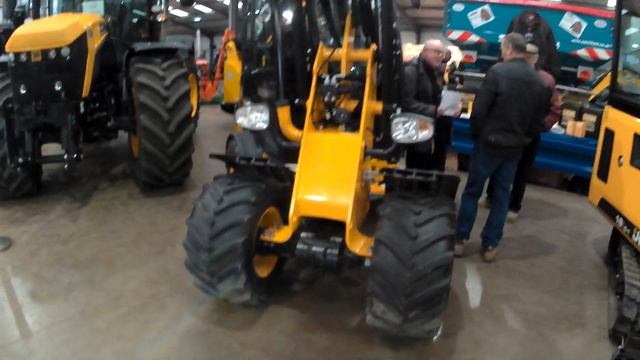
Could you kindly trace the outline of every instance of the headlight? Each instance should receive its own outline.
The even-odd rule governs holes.
[[[15,59],[15,55],[13,53],[9,53],[8,56],[10,62],[13,62]]]
[[[21,53],[19,56],[19,60],[22,62],[26,62],[28,57],[27,53],[25,52],[26,53]]]
[[[54,59],[56,56],[56,50],[54,49],[50,49],[48,52],[48,58],[50,59]]]
[[[65,46],[66,47],[61,48],[60,52],[63,58],[64,57],[69,57],[70,53],[70,48]]]
[[[241,127],[252,130],[266,130],[269,124],[270,112],[268,105],[263,104],[248,104],[236,110],[235,117],[236,123]]]
[[[421,115],[409,113],[402,113],[392,116],[391,130],[392,134],[392,138],[395,142],[403,144],[408,144],[424,142],[432,138],[434,132],[433,119]]]

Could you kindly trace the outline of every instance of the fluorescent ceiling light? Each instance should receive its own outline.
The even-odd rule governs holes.
[[[230,2],[230,0],[223,0],[223,3],[228,6],[229,6]]]
[[[243,7],[243,2],[241,1],[238,2],[238,7],[241,8]]]
[[[612,8],[616,6],[616,0],[608,0],[607,3],[607,7],[611,7]]]
[[[189,13],[183,10],[175,8],[174,8],[170,10],[170,13],[176,16],[184,18],[189,16]]]
[[[196,22],[200,22],[202,19],[202,17],[198,16],[197,16],[193,18],[193,21]]]
[[[209,14],[213,12],[213,9],[210,8],[204,5],[195,3],[193,6],[195,9],[206,14]]]

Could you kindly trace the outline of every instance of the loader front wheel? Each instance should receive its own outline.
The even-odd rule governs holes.
[[[11,110],[10,105],[12,93],[10,79],[7,73],[0,74],[0,200],[4,200],[13,199],[35,194],[40,189],[42,174],[42,165],[28,164],[19,169],[12,166],[9,156],[9,151],[7,141],[8,136],[14,136],[7,132],[7,122],[11,120],[8,115]],[[24,143],[18,139],[13,139],[16,144]]]
[[[183,61],[178,56],[161,56],[157,57],[136,57],[131,62],[129,76],[132,86],[131,90],[135,113],[135,129],[129,134],[129,141],[133,163],[133,172],[138,185],[143,189],[151,189],[181,184],[190,174],[192,167],[192,154],[194,150],[194,135],[198,111],[196,102],[194,105],[192,86],[189,72]]]
[[[260,180],[240,174],[230,174],[217,177],[213,182],[205,186],[201,195],[196,201],[191,215],[187,222],[187,236],[183,243],[187,256],[185,266],[192,275],[197,287],[214,297],[238,304],[255,305],[261,303],[265,298],[270,285],[281,267],[284,260],[272,253],[265,252],[259,239],[261,232],[269,227],[283,224],[281,215],[288,205],[284,199],[279,199],[279,194],[287,194],[287,189],[279,188],[281,185]]]
[[[420,197],[410,193],[390,193],[383,201],[379,209],[379,222],[376,229],[373,252],[368,280],[367,323],[389,335],[419,338],[435,338],[439,333],[441,325],[441,318],[448,304],[453,263],[453,247],[455,231],[455,206],[452,200],[445,198]]]

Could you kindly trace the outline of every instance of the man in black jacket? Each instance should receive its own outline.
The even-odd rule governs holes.
[[[404,89],[402,107],[403,111],[427,116],[436,119],[442,90],[443,75],[440,70],[445,53],[444,46],[440,40],[428,40],[424,45],[420,55],[404,66]],[[426,144],[420,144],[412,146],[407,149],[406,166],[410,168],[428,170],[444,170],[444,163],[440,158],[446,158],[446,143],[451,136],[446,134],[451,132],[450,126],[446,128],[446,124],[440,123],[436,120],[434,136],[434,148],[432,149]],[[444,146],[444,157],[441,151]]]
[[[501,46],[503,62],[495,65],[489,70],[475,99],[470,120],[472,136],[475,142],[475,148],[458,216],[457,241],[455,245],[455,255],[462,256],[464,252],[464,241],[468,240],[477,214],[478,202],[487,179],[493,175],[495,181],[494,196],[489,216],[482,232],[482,254],[485,261],[490,262],[495,259],[498,244],[501,239],[508,209],[510,190],[521,155],[526,145],[544,129],[543,119],[549,109],[550,91],[536,71],[525,62],[526,40],[521,34],[511,33],[504,37]]]

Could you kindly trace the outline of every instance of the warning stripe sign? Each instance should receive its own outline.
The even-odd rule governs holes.
[[[589,47],[587,48],[583,48],[575,51],[570,54],[581,58],[588,61],[605,61],[610,60],[613,54],[613,51],[600,48]]]
[[[447,30],[446,35],[447,39],[459,43],[467,45],[476,44],[481,44],[487,42],[483,38],[477,35],[470,31],[454,30]]]

